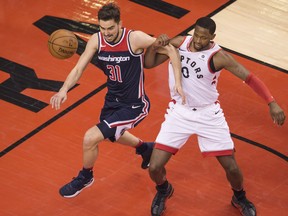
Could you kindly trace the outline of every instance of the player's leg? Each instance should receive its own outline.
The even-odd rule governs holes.
[[[245,193],[243,189],[243,176],[236,162],[234,155],[234,144],[230,134],[229,128],[219,103],[217,103],[200,112],[203,112],[203,115],[199,115],[200,118],[198,120],[202,122],[201,126],[198,130],[198,138],[199,146],[201,151],[204,156],[215,156],[221,165],[224,169],[226,173],[227,178],[233,190],[234,194],[232,198],[232,203],[237,204],[242,215],[247,216],[252,216],[256,215],[256,211],[254,205],[246,198]]]
[[[149,172],[150,178],[157,184],[155,185],[160,185],[167,181],[166,176],[166,171],[165,166],[173,154],[169,152],[167,152],[163,150],[157,149],[155,148],[153,151],[150,162]]]
[[[243,188],[243,176],[241,171],[237,164],[234,155],[235,154],[228,156],[217,156],[217,159],[221,165],[224,169],[226,174],[226,176],[232,188],[234,194],[232,198],[231,203],[234,207],[238,208],[242,215],[245,216],[255,216],[256,214],[256,209],[253,203],[248,200],[246,196],[246,193]]]
[[[117,141],[118,143],[130,146],[136,148],[136,154],[141,155],[143,160],[141,166],[144,169],[148,168],[150,159],[154,145],[154,142],[144,142],[140,139],[132,134],[128,132],[128,130],[137,126],[148,114],[150,105],[149,106],[149,101],[147,97],[143,97],[138,101],[131,103],[125,103],[111,102],[108,108],[108,102],[102,112],[102,117],[105,118],[105,122],[109,128],[114,129],[114,133],[106,137],[113,141]],[[114,109],[111,115],[111,112],[107,115],[105,110],[110,110]],[[117,111],[115,108],[113,107],[117,107]],[[114,104],[114,106],[110,107]]]
[[[157,192],[152,202],[151,209],[151,215],[154,216],[158,216],[162,215],[166,208],[165,204],[168,198],[169,199],[173,194],[174,190],[172,186],[168,181],[166,177],[166,171],[165,166],[173,154],[169,152],[155,148],[153,151],[150,162],[149,171],[150,178],[156,183],[156,188]]]
[[[156,143],[153,151],[152,156],[150,161],[149,174],[151,178],[156,184],[156,188],[157,192],[152,202],[151,208],[151,212],[152,216],[158,216],[162,215],[166,208],[166,203],[167,199],[171,197],[174,190],[171,183],[169,183],[166,177],[166,171],[165,166],[173,154],[176,154],[179,150],[193,133],[194,128],[194,124],[189,120],[189,113],[190,111],[180,105],[179,107],[171,101],[167,110],[167,114],[165,114],[165,121],[161,124],[161,129],[156,139]]]
[[[84,189],[92,185],[94,181],[93,174],[93,167],[96,160],[98,156],[98,143],[102,141],[104,137],[102,133],[99,129],[98,126],[94,126],[89,129],[86,132],[84,136],[83,143],[83,167],[80,171],[77,177],[74,177],[71,182],[68,183],[62,187],[59,191],[60,195],[67,198],[71,198],[76,196]]]
[[[83,145],[83,167],[87,169],[92,168],[98,156],[98,143],[104,140],[104,137],[102,133],[99,129],[98,126],[94,126],[89,129],[86,132],[84,136]]]
[[[218,156],[216,157],[219,162],[224,169],[226,174],[226,176],[233,189],[240,191],[243,187],[243,177],[242,173],[237,164],[235,159],[234,154],[233,155],[223,156]]]
[[[127,131],[125,131],[123,135],[116,141],[121,144],[130,146],[135,148],[136,150],[136,154],[141,155],[142,159],[141,168],[143,169],[147,169],[149,166],[150,160],[154,145],[154,142],[144,142],[140,139],[129,132]]]
[[[119,139],[117,141],[118,143],[129,146],[134,147],[136,147],[139,143],[139,141],[140,139],[132,134],[128,131],[125,131],[121,137],[119,137]]]

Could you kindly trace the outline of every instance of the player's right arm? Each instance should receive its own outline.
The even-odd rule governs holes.
[[[218,70],[224,68],[230,72],[234,75],[242,80],[257,94],[263,99],[264,99],[269,106],[271,118],[273,119],[274,123],[280,126],[284,124],[285,120],[285,114],[281,107],[278,104],[274,99],[269,90],[262,80],[261,80],[255,75],[246,69],[243,65],[238,62],[229,54],[223,50],[221,50],[213,56],[214,65],[217,71]]]
[[[57,110],[59,109],[61,104],[67,100],[67,93],[77,82],[80,78],[82,74],[91,60],[98,48],[98,36],[99,35],[96,34],[92,35],[87,44],[85,50],[80,57],[77,63],[68,75],[63,85],[59,91],[59,92],[52,96],[50,100],[50,104],[53,106],[51,107]]]
[[[152,68],[157,66],[161,64],[170,58],[166,55],[158,51],[159,45],[158,47],[153,44],[149,47],[148,47],[145,53],[144,66],[146,68]],[[171,44],[175,47],[178,48],[181,44],[183,40],[183,36],[177,36],[173,38],[168,42]]]

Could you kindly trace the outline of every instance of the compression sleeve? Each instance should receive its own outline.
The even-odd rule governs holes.
[[[252,73],[250,73],[247,77],[245,81],[245,83],[251,87],[254,91],[255,92],[269,104],[270,103],[274,101],[274,97],[271,94],[269,90],[265,84],[256,76]]]

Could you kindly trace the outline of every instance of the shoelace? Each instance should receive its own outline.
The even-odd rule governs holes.
[[[250,201],[246,198],[245,198],[241,200],[238,200],[239,203],[243,205],[240,205],[243,207],[243,211],[246,209],[250,210],[248,209],[252,208],[253,208],[253,207]]]
[[[82,176],[76,176],[78,177],[73,177],[72,179],[71,186],[75,188],[82,187],[84,183],[82,182],[86,179]]]
[[[158,191],[157,201],[156,199],[155,205],[159,206],[163,198],[164,199],[167,195],[168,197],[169,192],[170,194],[169,188],[170,190],[169,185],[165,193],[160,193],[162,192]]]

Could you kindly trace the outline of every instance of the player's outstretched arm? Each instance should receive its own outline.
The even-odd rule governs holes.
[[[269,105],[270,113],[272,119],[274,123],[280,126],[284,124],[285,120],[285,114],[281,107],[279,106],[272,95],[267,87],[264,82],[263,82],[255,75],[247,70],[244,66],[239,63],[229,54],[224,51],[220,51],[219,53],[215,54],[214,58],[213,56],[214,64],[216,69],[220,69],[224,68],[231,72],[233,74],[241,79],[256,93]]]
[[[63,85],[59,91],[59,92],[52,96],[50,100],[50,104],[53,106],[51,107],[56,109],[56,110],[60,109],[60,105],[66,101],[67,99],[67,93],[77,82],[80,78],[83,72],[92,58],[97,49],[98,45],[98,38],[97,34],[94,34],[90,39],[88,42],[84,52],[83,53],[80,57],[76,65],[75,66],[68,75]]]

